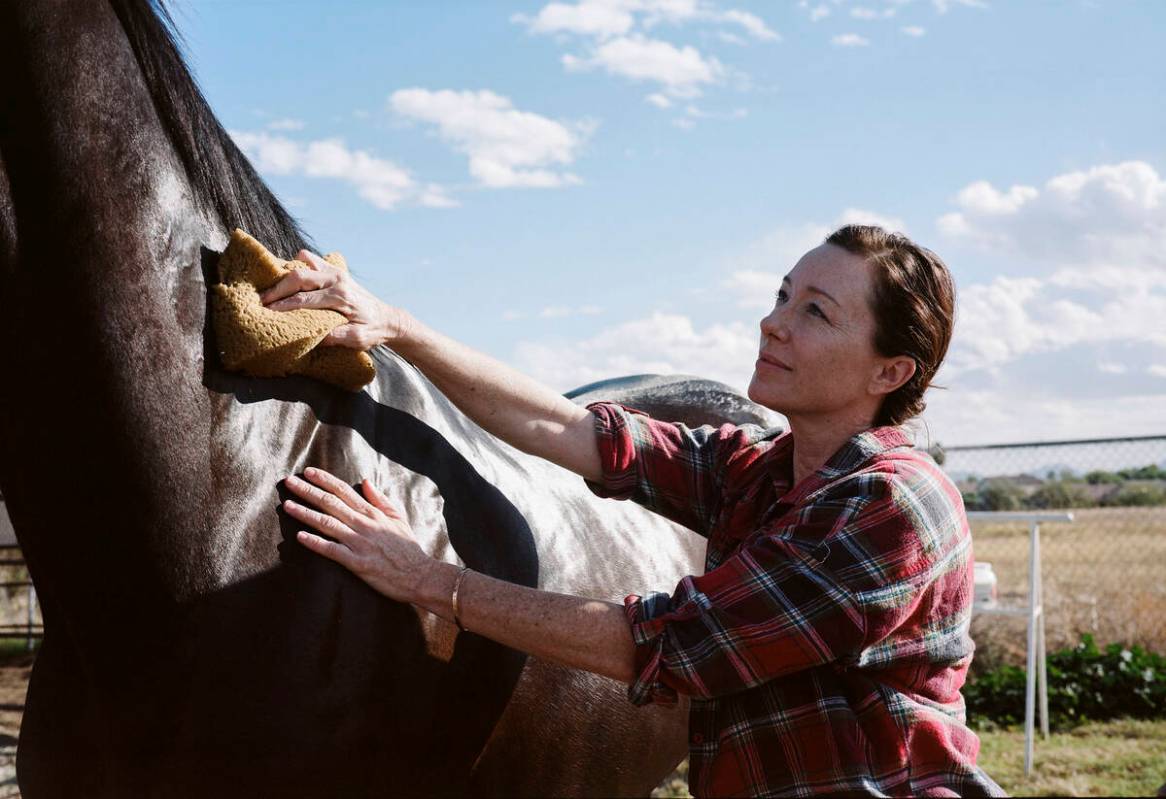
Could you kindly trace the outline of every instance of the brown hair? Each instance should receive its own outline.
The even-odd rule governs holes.
[[[944,262],[933,252],[916,244],[902,234],[889,232],[878,226],[846,225],[828,236],[825,241],[864,258],[875,267],[874,291],[870,301],[876,325],[874,347],[884,357],[907,355],[914,359],[916,366],[915,374],[903,385],[886,396],[874,421],[876,426],[901,424],[922,412],[925,407],[923,396],[946,354],[953,330],[955,290],[952,277]]]

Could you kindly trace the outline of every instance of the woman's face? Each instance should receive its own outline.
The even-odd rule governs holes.
[[[872,268],[865,259],[835,245],[824,244],[805,254],[781,283],[773,310],[760,321],[760,354],[748,391],[749,398],[790,418],[824,414],[855,414],[870,422],[879,407],[883,394],[870,391],[876,384],[872,382],[887,361],[874,350],[875,322],[870,302],[873,292]]]

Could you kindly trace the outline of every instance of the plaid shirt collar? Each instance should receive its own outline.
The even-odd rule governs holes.
[[[912,440],[901,426],[884,426],[867,429],[856,434],[849,439],[813,474],[806,478],[797,486],[792,486],[792,467],[794,443],[793,431],[788,431],[777,438],[770,452],[769,472],[775,486],[775,494],[782,504],[796,504],[809,495],[838,479],[854,472],[878,455],[897,448],[913,446]]]

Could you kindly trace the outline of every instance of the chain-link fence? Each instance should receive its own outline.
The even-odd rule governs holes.
[[[1003,511],[1072,511],[1074,523],[1041,525],[1041,538],[1044,603],[1049,650],[1075,644],[1083,633],[1092,633],[1099,643],[1124,642],[1166,652],[1166,483],[1166,436],[946,448],[942,453],[943,466],[962,491],[968,510]],[[1025,605],[1028,587],[1029,524],[976,521],[972,525],[975,559],[993,565],[1000,604]],[[1025,644],[1025,619],[995,615],[977,616],[972,631],[978,645],[977,670],[1002,661],[1022,663]]]
[[[1093,633],[1099,643],[1120,642],[1166,651],[1166,435],[1149,437],[947,448],[936,453],[963,493],[969,511],[1072,510],[1075,523],[1042,525],[1042,565],[1048,645],[1051,650],[1076,643],[1083,632]],[[1029,526],[1022,522],[999,523],[975,521],[972,525],[976,561],[990,562],[997,579],[998,602],[1003,605],[1024,605],[1027,601]],[[2,562],[18,556],[18,550],[0,550],[0,632],[19,635],[26,624],[38,628],[42,620],[25,584],[28,572],[19,564]],[[978,616],[972,630],[978,645],[977,669],[1003,660],[1022,663],[1025,645],[1025,619],[994,615]],[[0,522],[8,521],[0,498]]]

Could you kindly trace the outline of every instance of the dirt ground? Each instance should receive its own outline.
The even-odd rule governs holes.
[[[0,665],[0,799],[14,799],[20,796],[16,780],[15,764],[16,748],[29,676],[31,670],[32,656],[20,659],[10,660]]]

